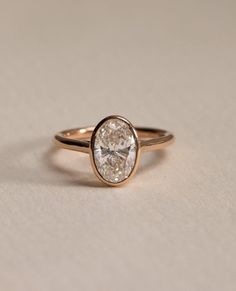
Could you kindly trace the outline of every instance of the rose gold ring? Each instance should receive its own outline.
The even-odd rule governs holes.
[[[89,154],[92,166],[95,173],[100,180],[110,186],[118,186],[124,184],[133,176],[137,169],[141,152],[156,150],[162,149],[174,141],[174,136],[170,132],[161,129],[141,127],[135,127],[126,119],[117,115],[113,115],[107,117],[100,121],[96,127],[87,127],[64,130],[55,135],[54,140],[56,146],[67,149]]]

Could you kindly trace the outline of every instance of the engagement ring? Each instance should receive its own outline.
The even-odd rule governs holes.
[[[158,150],[163,148],[170,144],[174,140],[174,136],[170,132],[161,129],[144,127],[135,127],[124,117],[113,115],[103,119],[96,127],[85,127],[65,130],[55,135],[55,144],[60,147],[70,150],[72,150],[89,154],[92,166],[95,173],[100,180],[110,186],[117,186],[122,185],[128,181],[133,176],[137,169],[139,161],[140,154],[147,151]]]

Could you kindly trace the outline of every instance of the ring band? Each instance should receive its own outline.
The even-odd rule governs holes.
[[[128,181],[134,174],[137,169],[140,153],[143,152],[162,149],[174,141],[174,137],[173,134],[165,130],[155,128],[143,127],[134,127],[126,118],[116,115],[105,117],[96,127],[86,127],[70,129],[62,131],[56,134],[54,138],[55,145],[65,149],[72,150],[89,154],[92,165],[95,173],[99,179],[108,185],[113,186],[121,185]]]

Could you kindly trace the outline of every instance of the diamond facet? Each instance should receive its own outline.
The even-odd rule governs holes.
[[[110,117],[99,124],[95,131],[94,135],[93,146],[93,157],[95,166],[100,176],[105,180],[111,183],[117,184],[127,179],[131,174],[135,166],[137,155],[138,148],[137,141],[134,131],[129,123],[123,119],[119,117]]]

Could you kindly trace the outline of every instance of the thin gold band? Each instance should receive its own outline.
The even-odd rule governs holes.
[[[81,152],[89,154],[90,145],[90,141],[93,131],[95,127],[86,127],[82,128],[78,128],[65,130],[60,132],[55,135],[55,144],[60,147],[67,149]],[[174,141],[174,136],[169,132],[165,130],[153,128],[139,127],[135,127],[140,145],[140,149],[143,151],[149,151],[162,149]]]

